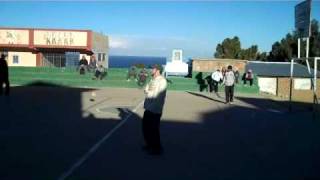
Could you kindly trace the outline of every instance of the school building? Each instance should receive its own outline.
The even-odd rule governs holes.
[[[88,61],[93,56],[95,57],[98,63],[108,67],[108,56],[109,48],[108,37],[100,33],[94,32],[91,30],[56,29],[19,28],[6,28],[0,27],[0,53],[5,54],[9,66],[22,66],[37,67],[41,66],[62,67],[69,67],[78,65],[79,59],[84,55]]]

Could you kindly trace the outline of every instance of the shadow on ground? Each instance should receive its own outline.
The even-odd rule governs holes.
[[[312,114],[308,111],[301,111],[290,113],[286,111],[287,104],[276,104],[269,100],[250,98],[237,98],[240,102],[251,106],[225,105],[218,101],[219,108],[200,113],[198,122],[185,122],[174,119],[162,119],[161,124],[161,134],[165,152],[162,156],[149,156],[141,150],[142,138],[140,129],[141,125],[141,113],[135,113],[127,109],[119,109],[119,116],[123,121],[130,114],[130,119],[81,166],[68,179],[175,179],[297,179],[320,178],[320,134],[319,121],[312,120]],[[72,165],[111,129],[121,121],[114,119],[99,119],[90,114],[84,117],[81,97],[81,93],[91,91],[87,89],[76,89],[64,87],[55,87],[31,86],[25,87],[16,87],[12,89],[12,95],[9,100],[1,96],[0,157],[0,180],[19,179],[56,179]],[[193,97],[202,98],[215,104],[217,100],[196,94],[188,93]]]
[[[119,122],[117,119],[98,119],[91,113],[86,113],[82,106],[82,93],[91,91],[95,89],[82,89],[65,87],[54,84],[39,81],[25,86],[12,87],[11,97],[0,97],[1,120],[0,121],[0,180],[25,179],[55,179],[78,158],[84,154],[90,147],[110,129]],[[123,111],[118,113],[122,116]]]
[[[319,122],[312,120],[310,111],[292,113],[286,112],[286,104],[281,104],[277,111],[272,111],[273,102],[269,100],[252,98],[240,98],[241,103],[249,104],[250,108],[246,106],[230,105],[232,106],[222,104],[218,110],[210,111],[201,114],[199,123],[182,122],[175,119],[162,119],[161,126],[162,141],[166,152],[160,157],[147,156],[141,149],[141,135],[139,131],[140,125],[140,116],[134,112],[130,121],[107,143],[84,165],[73,175],[70,179],[159,179],[262,179],[315,179],[320,178],[318,170],[320,166],[320,133]],[[217,103],[214,99],[203,96],[197,96]]]

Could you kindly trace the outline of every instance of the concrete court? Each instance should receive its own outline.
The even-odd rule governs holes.
[[[111,88],[98,90],[88,89],[73,89],[61,87],[17,87],[12,89],[12,96],[8,98],[1,97],[0,154],[1,162],[0,169],[0,179],[6,180],[17,179],[113,179],[315,179],[320,178],[320,134],[319,121],[311,120],[311,113],[306,111],[287,112],[286,105],[258,97],[246,97],[238,96],[234,105],[227,105],[223,103],[223,99],[206,93],[181,92],[169,91],[161,123],[161,135],[165,153],[161,156],[151,156],[142,151],[141,118],[144,110],[140,106],[144,96],[141,89],[119,89]],[[77,166],[73,166],[106,135],[110,135],[82,162]],[[96,97],[92,96],[92,92],[96,92]],[[67,172],[68,176],[63,177]]]

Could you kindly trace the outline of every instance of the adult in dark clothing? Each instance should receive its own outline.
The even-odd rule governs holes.
[[[84,57],[86,56],[82,56],[82,58],[79,62],[79,71],[81,75],[85,74],[86,71],[88,71],[88,62],[86,58]]]
[[[213,81],[211,77],[211,75],[209,75],[205,77],[205,81],[208,88],[209,86],[209,92],[211,93],[213,90],[213,82],[212,84]],[[208,92],[208,89],[207,90]]]
[[[3,93],[3,84],[5,84],[5,95],[8,96],[10,92],[10,87],[9,78],[8,67],[7,63],[5,59],[5,55],[3,54],[2,53],[0,60],[0,95],[4,94]]]

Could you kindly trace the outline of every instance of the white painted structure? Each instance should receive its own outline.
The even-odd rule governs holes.
[[[181,50],[176,50],[176,49],[172,51],[172,55],[171,62],[167,62],[165,68],[165,72],[166,76],[171,75],[180,76],[184,76],[188,74],[188,64],[184,62],[183,61],[183,51]]]
[[[260,77],[258,79],[258,85],[261,93],[262,92],[263,92],[271,94],[276,95],[277,91],[277,78]]]

